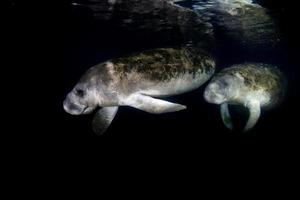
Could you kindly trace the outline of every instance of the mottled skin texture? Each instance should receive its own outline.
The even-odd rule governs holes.
[[[283,76],[279,70],[275,67],[270,65],[259,63],[248,63],[237,65],[224,69],[213,78],[206,88],[204,94],[205,100],[211,103],[219,104],[222,118],[224,123],[231,130],[233,126],[228,108],[228,104],[240,104],[249,109],[249,118],[245,127],[244,132],[254,127],[260,116],[262,106],[263,107],[270,107],[275,105],[282,99],[284,91],[285,83]]]
[[[214,70],[214,63],[212,63],[212,58],[202,51],[196,48],[162,48],[160,49],[150,50],[139,53],[132,56],[114,59],[111,61],[114,65],[114,69],[121,79],[127,74],[133,72],[141,74],[146,80],[157,81],[165,81],[169,80],[173,78],[177,78],[181,75],[186,73],[191,74],[195,77],[198,73],[204,73],[211,74]]]
[[[88,70],[79,81],[79,84],[92,85],[98,89],[106,93],[99,95],[103,97],[108,96],[106,101],[116,99],[114,96],[117,94],[121,94],[126,95],[139,91],[154,90],[158,92],[152,95],[155,96],[166,96],[179,94],[190,90],[188,88],[190,84],[192,88],[199,87],[202,83],[210,78],[214,72],[215,68],[214,59],[200,50],[191,47],[187,48],[182,47],[180,48],[164,48],[149,50],[118,58],[113,59],[95,66]],[[175,87],[174,83],[176,83],[181,80],[183,84],[188,86],[187,88],[183,85],[183,92],[175,91],[176,88],[171,88],[175,92],[168,91],[168,88]]]
[[[236,76],[237,73],[243,77],[245,86],[251,91],[256,91],[260,90],[270,95],[270,98],[273,100],[268,104],[270,105],[275,103],[281,98],[283,94],[284,80],[282,75],[280,71],[275,67],[267,64],[257,63],[249,63],[245,64],[241,64],[235,65],[229,68],[224,69],[215,76],[212,80],[213,81],[225,75]]]

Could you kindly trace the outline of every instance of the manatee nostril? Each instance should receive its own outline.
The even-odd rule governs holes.
[[[69,104],[69,110],[73,110],[80,111],[81,109],[79,106],[73,103]]]
[[[82,107],[74,103],[73,103],[66,99],[63,103],[63,107],[66,112],[70,114],[77,115],[81,113],[83,109],[82,108]]]
[[[208,89],[204,91],[204,99],[207,101],[211,100],[210,99],[210,91]]]

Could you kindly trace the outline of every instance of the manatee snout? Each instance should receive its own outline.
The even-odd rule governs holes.
[[[69,96],[69,94],[64,101],[63,103],[63,107],[66,112],[73,115],[79,115],[83,112],[84,108],[84,106],[76,104],[77,103],[72,102]]]
[[[215,82],[211,82],[205,89],[204,94],[204,98],[207,102],[216,104],[220,104],[224,102],[226,100],[226,96],[225,95],[223,89],[221,85]]]
[[[82,104],[80,103],[74,98],[72,93],[69,93],[65,99],[63,103],[63,107],[66,112],[73,115],[89,114],[90,113],[95,109],[94,107],[90,107],[87,105]]]

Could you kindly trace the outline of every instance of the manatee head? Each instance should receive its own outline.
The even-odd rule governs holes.
[[[78,83],[74,88],[67,96],[64,101],[63,106],[64,106],[64,110],[69,113],[74,115],[87,114],[91,113],[97,106],[97,102],[94,88],[90,88],[88,84]]]
[[[103,70],[104,65],[98,65],[91,68],[82,76],[80,80],[75,86],[68,94],[65,99],[63,105],[65,111],[73,115],[88,114],[92,112],[97,106],[102,104],[105,94],[102,89],[106,87],[102,77],[103,75],[104,77]]]
[[[238,95],[239,88],[239,85],[233,77],[229,75],[225,75],[223,76],[215,77],[207,86],[204,93],[204,97],[207,102],[217,104],[221,104],[228,101],[233,99],[234,97]]]

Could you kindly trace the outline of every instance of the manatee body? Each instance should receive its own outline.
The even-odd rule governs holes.
[[[179,111],[187,108],[183,105],[173,103],[155,98],[158,97],[164,97],[179,94],[190,91],[199,87],[211,77],[215,69],[215,63],[213,58],[197,48],[187,47],[180,47],[176,48],[162,48],[145,51],[133,54],[129,56],[113,59],[90,68],[82,77],[74,88],[67,96],[64,102],[64,108],[66,112],[75,115],[86,114],[90,113],[99,106],[102,107],[96,114],[93,121],[93,128],[95,132],[101,134],[106,130],[112,121],[117,111],[119,106],[130,106],[147,112],[156,114]]]
[[[281,73],[276,67],[270,65],[259,63],[247,63],[231,66],[233,67],[226,68],[221,71],[213,78],[205,89],[204,96],[207,102],[221,105],[220,108],[222,119],[224,123],[229,129],[233,129],[233,126],[228,108],[228,104],[241,104],[249,109],[249,118],[244,129],[246,131],[254,127],[260,116],[262,106],[263,107],[271,107],[277,104],[282,99],[283,95],[285,82]]]

